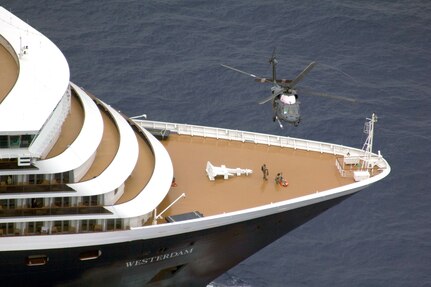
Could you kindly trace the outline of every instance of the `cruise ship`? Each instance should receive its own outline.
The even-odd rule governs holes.
[[[363,146],[359,148],[282,136],[203,126],[152,121],[126,116],[70,80],[68,63],[62,53],[48,38],[5,9],[0,7],[0,278],[2,286],[205,286],[226,271],[272,242],[361,190],[386,177],[390,172],[390,166],[380,153],[372,152],[375,115],[367,119],[365,127],[367,138]]]

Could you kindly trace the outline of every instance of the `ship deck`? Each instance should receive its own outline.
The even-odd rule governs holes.
[[[186,195],[164,213],[164,217],[196,211],[201,212],[204,216],[208,216],[250,208],[303,196],[354,182],[352,178],[341,177],[335,165],[336,156],[331,154],[245,142],[185,135],[171,134],[168,139],[162,142],[169,153],[173,163],[176,186],[171,188],[167,196],[157,209],[159,213],[183,193]],[[205,171],[207,160],[216,166],[224,165],[230,168],[250,169],[254,172],[250,175],[233,176],[228,179],[217,177],[215,181],[210,181]],[[288,183],[287,188],[275,183],[275,177],[277,173],[282,173],[283,177]],[[269,173],[268,180],[264,180],[261,167],[264,163],[268,167]],[[159,223],[166,222],[160,218]]]

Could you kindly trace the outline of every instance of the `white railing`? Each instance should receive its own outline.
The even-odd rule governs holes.
[[[71,104],[71,94],[69,85],[62,98],[62,99],[54,110],[50,117],[46,122],[42,128],[39,134],[38,134],[29,148],[29,152],[30,151],[34,157],[40,157],[45,155],[50,149],[55,142],[61,132],[61,128],[66,118],[69,113]]]
[[[198,136],[221,139],[233,141],[249,142],[259,144],[265,144],[271,146],[277,146],[310,151],[314,151],[322,153],[327,153],[337,155],[344,155],[348,153],[352,155],[364,155],[362,150],[334,144],[309,140],[280,136],[243,131],[218,128],[193,125],[162,122],[143,120],[135,120],[136,123],[142,127],[147,129],[164,130],[168,130],[175,133],[194,136]]]

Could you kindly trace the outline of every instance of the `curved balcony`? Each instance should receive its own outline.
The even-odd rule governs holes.
[[[93,178],[82,182],[69,184],[70,187],[77,191],[78,194],[84,196],[95,195],[107,193],[114,190],[124,183],[130,175],[134,169],[139,155],[139,151],[138,142],[134,132],[124,117],[107,104],[100,102],[109,113],[114,121],[119,133],[119,144],[118,149],[111,163],[103,171],[103,172]]]
[[[75,180],[79,180],[80,176],[84,174],[91,164],[97,149],[101,141],[103,133],[103,120],[99,110],[95,103],[92,100],[82,89],[71,83],[71,85],[81,100],[84,111],[84,122],[81,130],[78,136],[69,146],[64,152],[54,157],[44,160],[36,161],[35,166],[39,169],[39,173],[44,173],[44,174],[64,172],[74,170],[75,172]]]
[[[173,166],[169,154],[163,145],[149,132],[144,129],[141,129],[153,151],[155,159],[154,170],[147,184],[139,189],[137,194],[133,194],[132,198],[127,198],[125,202],[121,197],[115,206],[105,206],[105,208],[117,216],[123,218],[140,216],[148,213],[154,210],[157,206],[166,196],[170,189],[173,176]],[[127,197],[126,193],[122,197]]]

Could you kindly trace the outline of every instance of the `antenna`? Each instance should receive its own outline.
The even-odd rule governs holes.
[[[373,145],[374,127],[374,125],[377,121],[377,115],[373,112],[371,119],[369,118],[365,118],[368,120],[364,125],[364,133],[368,135],[366,140],[362,148],[362,150],[364,150],[366,155],[366,159],[363,163],[362,168],[365,168],[366,163],[368,165],[369,160],[371,157]]]
[[[22,37],[20,37],[20,51],[19,55],[20,59],[23,55],[27,54],[28,48],[28,46],[27,45],[23,45],[22,42]]]

